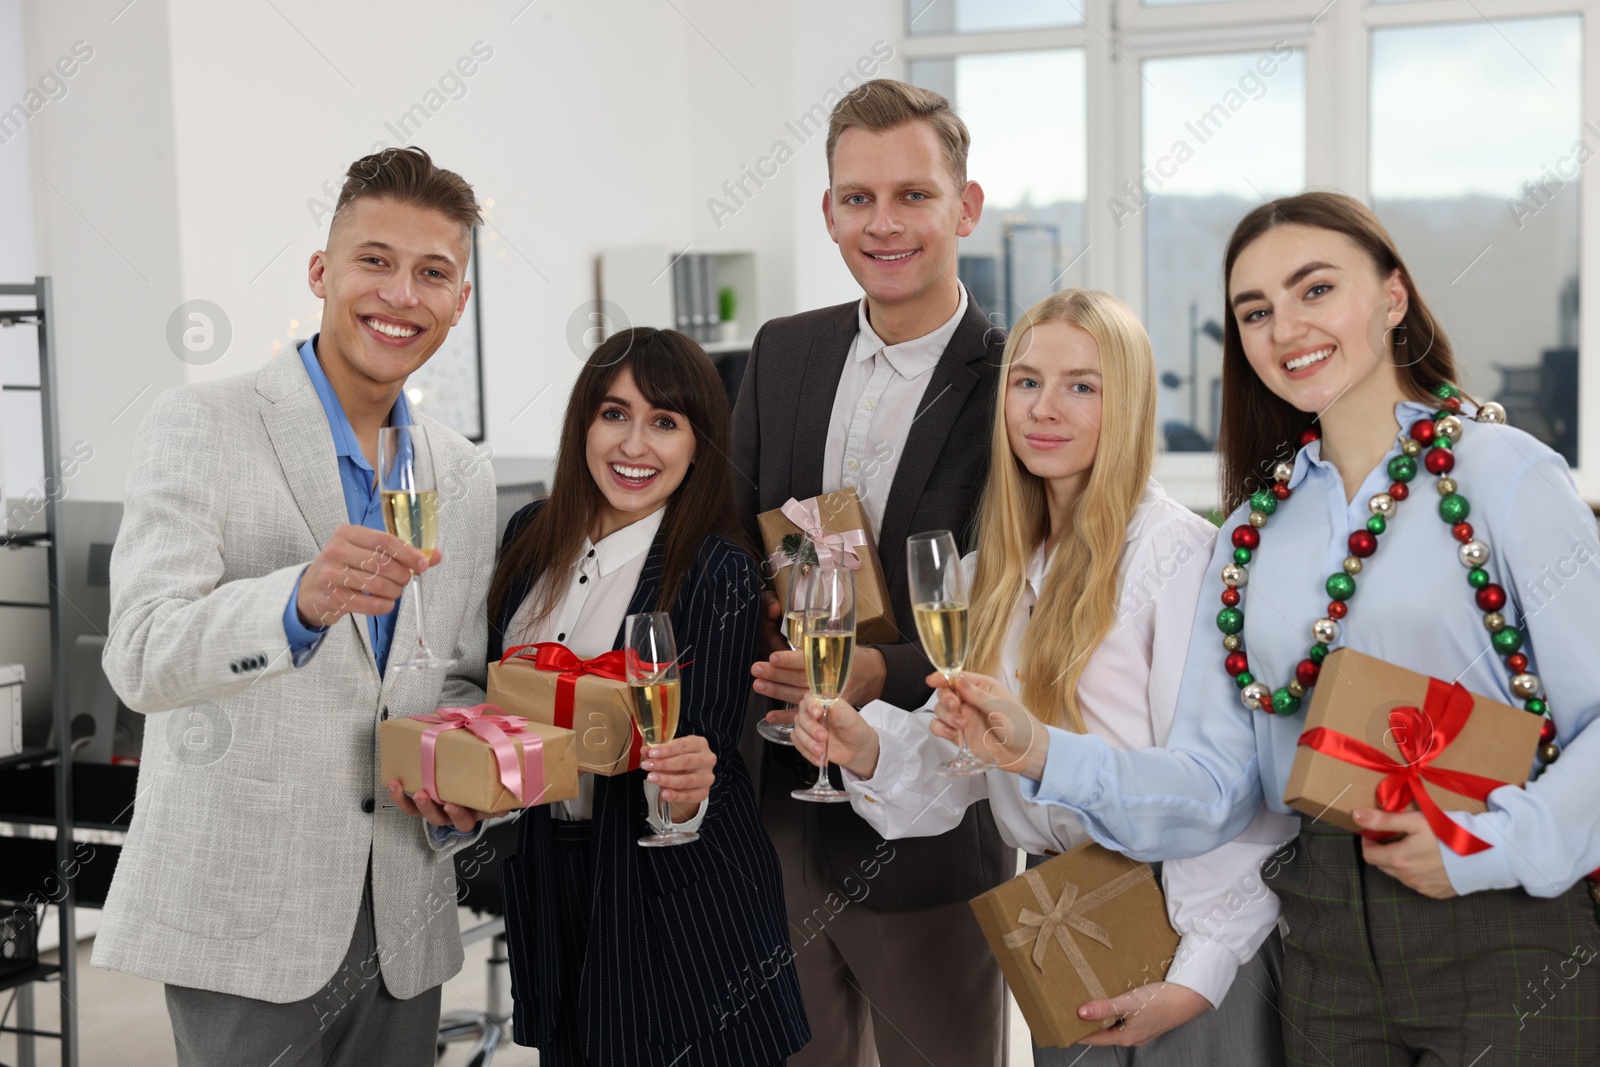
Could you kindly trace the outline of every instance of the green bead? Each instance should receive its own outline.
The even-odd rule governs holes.
[[[1308,658],[1313,662],[1320,665],[1329,653],[1328,646],[1319,642],[1310,647]]]
[[[1353,577],[1343,572],[1339,572],[1329,576],[1326,585],[1326,590],[1331,599],[1342,601],[1347,600],[1354,594],[1356,586]]]
[[[1249,500],[1252,510],[1259,511],[1269,516],[1275,512],[1278,504],[1277,497],[1269,490],[1258,490],[1250,496]]]
[[[1475,589],[1483,589],[1491,582],[1488,574],[1484,569],[1475,567],[1469,571],[1467,577],[1469,584]]]
[[[1271,698],[1273,710],[1276,714],[1284,716],[1292,715],[1299,710],[1301,702],[1300,698],[1296,697],[1285,688],[1280,688],[1273,693]]]
[[[1254,676],[1248,671],[1244,671],[1235,676],[1235,681],[1238,688],[1242,690],[1254,682]]]
[[[1390,478],[1396,482],[1409,482],[1417,475],[1417,464],[1414,458],[1402,454],[1391,459],[1388,464],[1387,469]]]
[[[1447,399],[1459,397],[1460,393],[1457,387],[1449,383],[1441,383],[1434,388],[1433,395],[1441,399]]]
[[[1518,651],[1522,644],[1522,635],[1516,627],[1506,626],[1492,635],[1492,643],[1497,653],[1503,656],[1510,655]]]
[[[1225,634],[1236,634],[1241,631],[1244,623],[1244,614],[1240,609],[1233,607],[1225,607],[1217,615],[1216,622],[1218,629]]]
[[[1252,558],[1252,552],[1249,548],[1243,547],[1239,547],[1234,549],[1233,556],[1234,562],[1240,566],[1245,566],[1249,564]]]
[[[1433,417],[1435,421],[1455,414],[1447,409],[1440,408],[1433,413]]]
[[[1439,515],[1444,521],[1453,525],[1466,520],[1471,510],[1469,501],[1459,493],[1452,493],[1440,499],[1439,508]]]
[[[1366,529],[1375,536],[1381,535],[1386,531],[1387,523],[1383,515],[1371,515],[1366,523]]]
[[[1548,709],[1547,704],[1543,699],[1538,698],[1534,698],[1527,701],[1525,705],[1526,710],[1531,713],[1542,715],[1546,713]]]
[[[1441,434],[1436,436],[1431,446],[1447,450],[1453,448],[1453,442],[1447,437]]]

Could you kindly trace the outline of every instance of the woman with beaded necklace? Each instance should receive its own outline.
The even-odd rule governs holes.
[[[1234,837],[1265,803],[1278,813],[1305,718],[1301,712],[1330,648],[1349,647],[1545,717],[1542,741],[1527,782],[1494,789],[1482,810],[1447,817],[1489,847],[1461,854],[1442,844],[1422,812],[1356,811],[1364,837],[1303,818],[1293,857],[1269,878],[1287,925],[1281,1005],[1290,1064],[1468,1064],[1486,1062],[1591,1063],[1600,1042],[1600,966],[1586,966],[1595,956],[1595,883],[1583,884],[1600,859],[1600,731],[1588,728],[1600,712],[1600,569],[1595,517],[1579,498],[1563,458],[1532,437],[1505,424],[1499,405],[1473,403],[1455,387],[1452,352],[1382,224],[1360,203],[1339,194],[1309,193],[1265,204],[1242,219],[1227,248],[1221,454],[1223,497],[1231,510],[1211,564],[1184,669],[1177,718],[1165,749],[1128,750],[1041,724],[996,682],[967,673],[941,698],[934,732],[951,739],[961,727],[1022,778],[1025,797],[1075,812],[1098,842],[1144,860],[1196,855]]]

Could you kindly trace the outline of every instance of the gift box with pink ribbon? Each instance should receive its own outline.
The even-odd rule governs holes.
[[[1180,942],[1169,923],[1163,896],[1149,867],[1091,843],[1055,857],[969,902],[1038,1046],[1066,1047],[1115,1022],[1082,1020],[1076,1010],[1087,1001],[1113,997],[1164,978]]]
[[[634,724],[624,666],[624,652],[618,649],[587,660],[555,641],[508,648],[501,661],[488,666],[488,699],[509,711],[541,723],[573,731],[578,769],[609,777],[640,768],[642,739]]]
[[[434,714],[388,719],[379,726],[380,773],[383,783],[398,779],[408,795],[423,790],[438,800],[484,811],[502,811],[535,806],[576,797],[578,791],[575,735],[569,730],[504,714],[492,703],[469,708],[444,707]]]
[[[802,500],[790,498],[781,508],[759,514],[757,520],[768,557],[765,569],[772,577],[780,603],[787,604],[790,577],[797,562],[804,564],[814,556],[820,561],[840,563],[855,571],[857,639],[862,644],[890,644],[901,640],[883,571],[870,531],[870,521],[853,487]]]

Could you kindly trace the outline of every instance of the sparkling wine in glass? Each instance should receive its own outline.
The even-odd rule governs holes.
[[[820,614],[806,606],[806,588],[816,567],[815,562],[798,562],[794,564],[790,579],[784,621],[785,637],[793,651],[803,651],[803,638],[809,621]],[[763,719],[757,726],[758,733],[765,739],[774,743],[792,746],[793,725],[770,723]]]
[[[676,738],[680,715],[680,682],[677,652],[669,615],[663,612],[627,615],[624,636],[625,678],[630,690],[632,716],[647,747],[665,744]],[[657,793],[658,817],[666,830],[638,839],[638,845],[646,847],[677,846],[698,840],[698,833],[678,830],[674,827],[670,805]]]
[[[853,571],[833,564],[819,564],[814,569],[804,597],[804,632],[801,642],[809,689],[823,707],[823,721],[825,727],[828,711],[847,685],[855,643],[855,593]],[[818,778],[813,786],[793,791],[791,795],[800,800],[821,803],[849,802],[849,793],[832,787],[829,781],[825,742]]]
[[[968,622],[969,600],[965,571],[952,535],[946,530],[912,535],[907,542],[907,559],[914,616],[924,651],[936,669],[952,684],[959,676],[968,654]],[[985,772],[989,767],[970,750],[963,732],[959,749],[954,759],[940,766],[940,773],[953,778]]]
[[[377,486],[388,533],[426,554],[431,553],[436,544],[439,512],[434,466],[425,430],[422,426],[404,425],[381,428],[379,432]],[[389,670],[448,669],[455,661],[434,655],[426,641],[421,576],[416,574],[410,582],[410,598],[415,602],[417,618],[417,645],[407,659],[386,664]]]

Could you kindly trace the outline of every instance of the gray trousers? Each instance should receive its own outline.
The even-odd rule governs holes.
[[[167,984],[165,991],[180,1067],[354,1067],[377,1064],[387,1067],[430,1067],[434,1062],[440,1011],[440,990],[437,986],[409,1000],[398,1000],[386,989],[380,973],[368,881],[345,960],[324,988],[308,999],[280,1004],[240,996]]]

